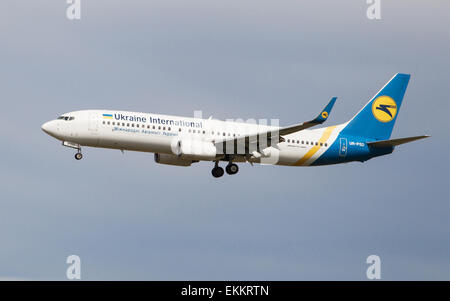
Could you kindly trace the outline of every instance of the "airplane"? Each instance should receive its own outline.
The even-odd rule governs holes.
[[[66,113],[42,125],[42,130],[49,135],[61,141],[63,146],[76,149],[75,160],[82,160],[81,147],[93,147],[154,153],[154,159],[157,163],[178,166],[189,166],[200,161],[209,161],[214,163],[212,174],[216,179],[224,175],[224,169],[218,165],[220,161],[228,162],[225,169],[230,176],[239,172],[238,164],[243,162],[291,166],[315,166],[336,164],[356,161],[363,162],[372,158],[389,154],[399,145],[428,137],[427,135],[390,139],[391,134],[410,78],[409,74],[398,73],[392,77],[384,87],[352,118],[344,123],[316,129],[308,129],[326,122],[337,98],[333,97],[317,117],[309,121],[285,127],[244,122],[184,117],[167,115],[109,110],[83,110]]]

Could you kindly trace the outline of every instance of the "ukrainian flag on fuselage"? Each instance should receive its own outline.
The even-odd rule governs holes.
[[[340,132],[345,135],[362,137],[375,139],[378,140],[385,140],[389,139],[393,129],[408,83],[411,75],[398,73],[360,110],[348,123],[349,124]]]
[[[113,115],[111,114],[103,114],[103,118],[106,119],[113,119]]]

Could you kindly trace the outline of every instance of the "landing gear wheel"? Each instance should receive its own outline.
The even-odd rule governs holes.
[[[75,154],[75,159],[77,160],[81,160],[83,157],[82,153],[79,153],[79,152]]]
[[[237,173],[239,170],[238,165],[233,163],[226,165],[226,171],[229,175],[233,175]]]
[[[218,166],[213,168],[211,174],[212,172],[213,177],[218,178],[222,176],[223,176],[224,172],[224,169],[221,167]]]

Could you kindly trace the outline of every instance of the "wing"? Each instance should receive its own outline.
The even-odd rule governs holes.
[[[282,137],[283,136],[306,129],[321,124],[327,120],[333,107],[337,97],[333,97],[325,107],[318,115],[316,118],[302,123],[280,128],[253,133],[240,137],[218,141],[215,142],[217,148],[221,150],[225,153],[230,153],[227,149],[231,145],[234,149],[232,153],[244,154],[248,154],[252,152],[252,150],[259,150],[277,143],[285,141]]]
[[[286,127],[279,129],[280,136],[285,135],[286,135],[306,129],[316,125],[321,124],[327,120],[337,98],[338,97],[333,97],[327,105],[320,113],[315,119],[299,124]]]

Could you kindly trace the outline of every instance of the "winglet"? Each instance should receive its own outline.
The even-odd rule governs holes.
[[[310,122],[320,124],[327,120],[327,119],[329,116],[337,98],[338,97],[333,97],[330,101],[317,117],[313,120]]]

